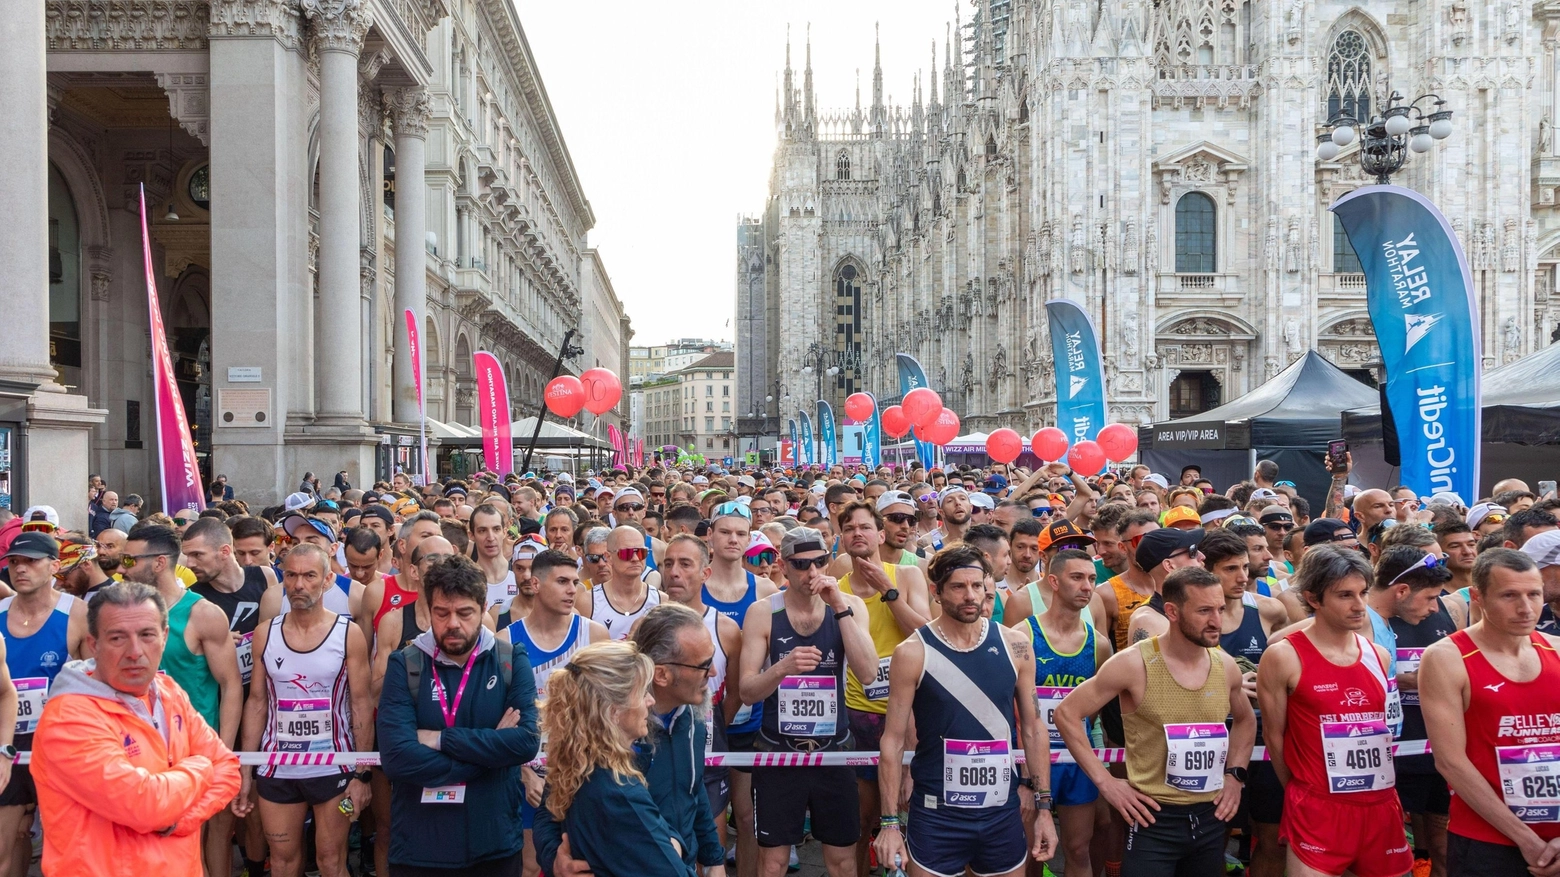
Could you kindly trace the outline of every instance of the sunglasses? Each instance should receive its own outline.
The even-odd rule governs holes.
[[[1048,517],[1052,515],[1054,510],[1049,506],[1042,506],[1036,507],[1030,509],[1032,517]]]
[[[787,562],[793,570],[800,572],[804,572],[814,567],[821,568],[825,567],[830,562],[830,558],[826,555],[814,558],[790,558]]]
[[[749,563],[758,566],[766,566],[773,563],[777,557],[777,553],[773,551],[763,550],[754,555],[750,555],[747,559]]]
[[[663,491],[661,492],[651,491],[651,497],[659,500],[665,498],[667,494]]]
[[[614,506],[616,511],[623,512],[637,512],[642,511],[647,507],[643,504],[639,503],[627,503]]]
[[[1444,566],[1446,562],[1446,555],[1428,554],[1402,571],[1389,582],[1386,587],[1391,588],[1405,576],[1423,569],[1426,570],[1439,568]]]
[[[1489,514],[1484,519],[1484,523],[1504,523],[1507,519],[1508,515],[1498,514]]]
[[[884,515],[884,520],[901,526],[914,524],[916,521],[916,515],[907,513],[893,513]]]
[[[933,491],[921,495],[916,498],[918,502],[928,503],[932,503],[936,502],[939,496],[938,492]]]
[[[1089,551],[1092,547],[1090,543],[1067,541],[1063,541],[1052,546],[1054,551],[1073,550]]]
[[[647,549],[643,547],[628,548],[618,549],[616,553],[619,559],[623,561],[640,561],[644,560],[648,553]]]
[[[584,555],[584,559],[589,563],[598,564],[604,561],[608,555],[604,554],[596,554],[588,553]]]
[[[1270,522],[1263,525],[1266,529],[1284,532],[1289,532],[1294,529],[1294,525],[1289,523],[1275,522]]]
[[[171,557],[172,555],[161,553],[149,553],[147,554],[126,554],[121,556],[120,561],[121,568],[128,569],[135,567],[141,560],[148,560],[159,557]]]

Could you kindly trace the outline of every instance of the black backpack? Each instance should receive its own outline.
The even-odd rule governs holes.
[[[415,705],[420,689],[420,681],[423,670],[424,652],[414,644],[408,645],[401,650],[406,665],[408,688]],[[494,639],[494,649],[500,664],[500,675],[506,690],[511,683],[513,668],[513,646],[510,642]]]

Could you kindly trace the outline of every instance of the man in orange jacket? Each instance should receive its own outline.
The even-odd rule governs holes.
[[[167,607],[155,588],[125,581],[103,588],[90,603],[84,653],[97,655],[95,661],[71,661],[58,673],[33,740],[32,770],[42,819],[47,824],[42,865],[46,876],[155,874],[159,877],[203,877],[200,828],[210,816],[232,803],[240,787],[239,761],[193,707],[186,693],[170,678],[157,673],[167,638]]]

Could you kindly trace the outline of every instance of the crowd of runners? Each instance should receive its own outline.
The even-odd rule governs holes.
[[[51,506],[1,515],[0,877],[24,873],[40,845],[45,874],[100,873],[141,856],[175,874],[376,875],[782,875],[797,866],[797,847],[816,840],[830,877],[904,871],[911,875],[1142,875],[1560,877],[1560,499],[1510,478],[1479,499],[1354,484],[1344,461],[1316,508],[1267,460],[1244,482],[1213,486],[1194,466],[1159,475],[1140,465],[1089,477],[1066,468],[682,468],[475,477],[417,486],[405,475],[366,491],[308,481],[279,507],[253,508],[221,482],[208,509],[165,515],[102,509],[105,485],[93,483],[89,530],[65,531]],[[362,762],[330,757],[337,752],[378,752]]]

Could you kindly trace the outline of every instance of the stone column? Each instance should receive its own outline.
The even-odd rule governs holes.
[[[7,108],[8,123],[0,126],[0,155],[8,156],[6,173],[0,174],[0,202],[9,205],[12,217],[5,234],[0,234],[0,290],[6,303],[6,331],[0,334],[0,381],[27,392],[42,384],[58,392],[49,360],[48,231],[48,117],[45,56],[45,12],[43,3],[23,3],[0,18],[0,80],[0,105]]]
[[[425,243],[427,218],[424,170],[429,111],[427,91],[422,88],[406,88],[388,94],[386,99],[393,116],[395,165],[395,350],[393,376],[393,419],[399,423],[416,423],[419,419],[417,392],[410,356],[404,314],[408,308],[414,313],[422,348],[419,352],[424,375],[424,393],[427,389],[426,375],[429,368],[425,338],[421,337],[425,327],[426,279],[427,264]]]
[[[303,0],[320,60],[321,106],[319,127],[320,159],[320,192],[319,303],[317,309],[316,339],[318,391],[317,424],[349,426],[363,423],[361,358],[363,341],[360,314],[360,219],[358,92],[358,56],[372,19],[362,0]]]

